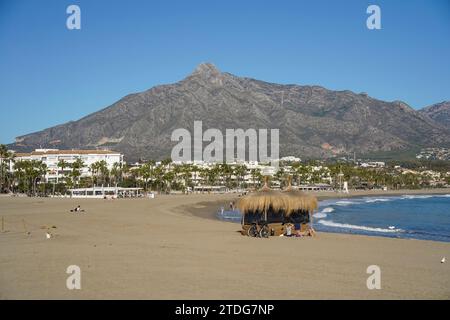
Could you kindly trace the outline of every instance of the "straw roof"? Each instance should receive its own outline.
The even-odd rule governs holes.
[[[277,211],[283,210],[288,215],[299,210],[312,211],[317,208],[317,199],[314,197],[298,191],[294,190],[290,187],[282,192],[276,191],[269,188],[267,178],[265,184],[259,191],[241,198],[238,204],[239,210],[243,213],[259,211],[260,212],[265,212],[272,208],[272,210]]]
[[[257,211],[262,212],[266,212],[271,208],[276,211],[282,210],[286,210],[287,204],[287,197],[280,192],[272,190],[268,188],[262,188],[262,189],[252,194],[246,196],[240,199],[238,206],[239,210],[244,213]]]
[[[286,213],[289,215],[296,211],[301,210],[311,212],[317,209],[318,205],[317,198],[311,195],[301,191],[294,189],[291,184],[291,177],[288,177],[288,186],[282,193],[287,196],[287,206]]]

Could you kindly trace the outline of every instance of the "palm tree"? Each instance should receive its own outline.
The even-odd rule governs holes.
[[[79,180],[81,175],[81,171],[84,166],[84,162],[79,158],[77,158],[70,166],[72,170],[70,174],[70,176],[72,180],[72,184],[78,185],[79,184]]]
[[[152,165],[148,162],[144,164],[139,168],[139,176],[143,179],[144,183],[144,190],[147,191],[147,188],[149,180],[153,177],[153,169]]]
[[[10,172],[9,167],[14,158],[14,154],[12,152],[8,151],[6,146],[2,144],[0,144],[0,192],[1,192],[5,189],[9,189],[9,183],[8,183]]]
[[[190,164],[186,164],[182,165],[180,170],[183,181],[184,187],[184,192],[186,192],[189,187],[193,187],[192,178],[192,177],[194,170],[194,166]]]
[[[237,180],[237,184],[240,190],[241,187],[241,184],[247,173],[247,167],[244,165],[237,165],[234,169],[234,175],[235,175]]]
[[[258,180],[258,185],[262,178],[261,170],[257,169],[251,169],[250,174],[251,175],[254,189],[258,188],[257,187],[256,183]]]
[[[304,181],[308,181],[311,173],[311,169],[310,166],[302,165],[300,165],[296,167],[295,171],[298,178],[297,183],[298,184],[304,183],[302,182]]]
[[[69,162],[68,164],[65,160],[61,159],[62,160],[59,160],[57,165],[59,169],[60,167],[61,169],[63,177],[64,175],[64,169],[69,167]],[[59,182],[59,173],[58,171],[57,178],[57,185]]]
[[[97,162],[93,162],[89,167],[89,170],[91,173],[92,187],[96,186],[98,170],[98,166],[99,167]]]
[[[121,170],[121,182],[123,182],[125,176],[126,178],[130,172],[130,168],[125,162],[123,165],[122,163]]]
[[[106,179],[109,175],[109,171],[107,166],[107,162],[105,160],[101,160],[93,163],[90,165],[89,169],[91,172],[92,180],[94,185],[97,185],[99,176],[100,175],[102,183],[102,185],[104,185],[106,181]]]
[[[174,177],[174,175],[172,174],[170,175],[166,174],[171,172],[171,168],[172,160],[171,158],[167,158],[161,161],[161,166],[164,167],[164,173],[162,177],[163,178],[163,182],[165,186],[165,190],[167,193],[167,190],[171,188],[170,184]]]
[[[36,176],[34,180],[34,192],[36,196],[36,189],[37,185],[36,185],[38,178],[40,182],[41,181],[45,179],[45,175],[47,174],[47,165],[41,161],[39,161],[35,163],[35,174]],[[45,183],[44,185],[44,193],[45,191]]]
[[[107,182],[109,179],[109,170],[107,164],[108,163],[104,160],[100,160],[102,161],[99,161],[99,171],[101,175],[102,181],[102,185],[107,183]]]
[[[279,170],[275,173],[275,177],[280,183],[280,187],[281,187],[284,180],[284,178],[286,174],[284,168],[279,168]]]
[[[164,184],[165,192],[168,193],[168,192],[170,193],[173,180],[175,179],[175,173],[172,171],[168,171],[163,174],[162,179]]]
[[[163,180],[164,170],[162,166],[158,166],[153,169],[154,178],[154,182],[156,185],[158,192],[161,192],[161,188],[163,184]]]
[[[219,164],[217,167],[217,172],[219,177],[223,184],[224,184],[229,188],[231,187],[231,183],[233,172],[232,166],[226,163],[222,163],[224,164]]]
[[[121,180],[122,174],[122,164],[117,162],[115,162],[112,167],[110,173],[111,173],[111,177],[113,180],[115,185],[117,185],[118,181]]]

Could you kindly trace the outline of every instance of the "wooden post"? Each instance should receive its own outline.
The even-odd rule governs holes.
[[[22,219],[24,229],[26,234],[30,234],[29,233],[27,230],[26,223],[24,219]]]

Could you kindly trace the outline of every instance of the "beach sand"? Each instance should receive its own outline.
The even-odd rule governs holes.
[[[237,195],[204,195],[158,196],[154,199],[122,199],[116,200],[0,197],[0,218],[4,219],[4,232],[0,232],[0,299],[407,299],[450,299],[450,262],[441,263],[442,256],[450,257],[450,243],[325,233],[319,233],[316,238],[296,238],[274,237],[263,239],[244,237],[239,233],[240,225],[211,219],[211,212],[221,205],[226,207]],[[369,275],[365,271],[370,264],[381,267],[381,290],[369,290],[365,284]],[[67,269],[71,264],[81,267],[81,290],[66,289]],[[79,203],[86,212],[77,214],[68,211]],[[53,238],[45,239],[46,227],[52,227]],[[336,196],[323,194],[321,198]]]

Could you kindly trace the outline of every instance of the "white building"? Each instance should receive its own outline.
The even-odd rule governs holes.
[[[280,159],[280,161],[293,162],[300,162],[301,160],[302,159],[297,157],[291,156],[285,156]]]
[[[371,161],[373,162],[368,162],[362,163],[361,162],[360,167],[367,168],[378,168],[385,167],[385,162],[381,162]]]
[[[114,163],[123,164],[123,154],[114,151],[104,150],[69,150],[47,149],[37,149],[30,153],[15,153],[15,161],[30,160],[28,161],[34,160],[41,161],[47,165],[48,170],[45,178],[47,182],[54,182],[64,177],[64,174],[60,168],[58,168],[58,162],[62,160],[70,164],[74,162],[78,159],[82,160],[84,165],[81,169],[81,177],[87,177],[92,175],[89,168],[93,163],[104,160],[109,170],[113,167]],[[65,168],[64,171],[70,171],[70,168]]]

